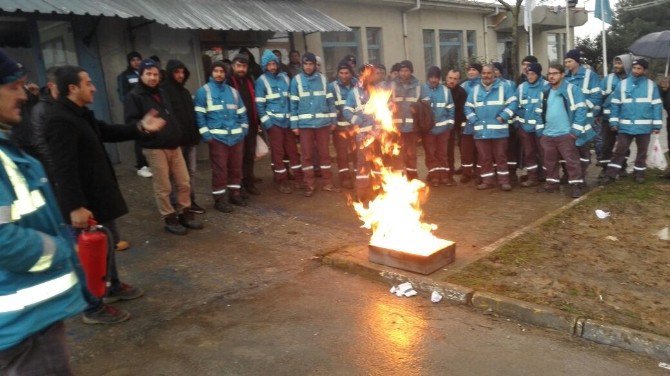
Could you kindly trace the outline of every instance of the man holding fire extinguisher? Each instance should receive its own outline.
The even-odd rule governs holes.
[[[83,276],[71,238],[68,234],[43,168],[37,160],[31,157],[10,141],[10,130],[21,121],[21,104],[27,99],[23,87],[26,77],[23,67],[12,60],[0,48],[0,285],[3,289],[0,293],[0,374],[70,375],[69,356],[65,341],[65,330],[63,320],[82,312],[85,308]]]

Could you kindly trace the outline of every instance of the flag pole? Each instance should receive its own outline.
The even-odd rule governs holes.
[[[602,32],[603,66],[603,76],[606,76],[608,73],[607,46],[606,41],[606,34],[605,25],[604,18],[605,20],[604,13],[604,4],[601,3],[601,16]]]

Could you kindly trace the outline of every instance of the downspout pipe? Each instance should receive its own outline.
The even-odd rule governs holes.
[[[416,0],[416,4],[414,7],[402,12],[403,34],[403,38],[405,54],[405,59],[409,59],[408,35],[407,16],[407,14],[413,12],[417,11],[422,8],[421,7],[421,0]]]
[[[488,63],[489,60],[488,49],[488,29],[489,27],[488,22],[488,18],[490,17],[497,16],[500,12],[499,6],[497,4],[495,7],[495,12],[484,16],[484,41],[485,55],[485,59]]]
[[[497,16],[500,12],[499,6],[497,4],[495,7],[495,12],[484,16],[483,20],[484,26],[484,43],[485,61],[487,62],[489,61],[488,50],[488,45],[487,41],[488,37],[488,18],[490,17]]]

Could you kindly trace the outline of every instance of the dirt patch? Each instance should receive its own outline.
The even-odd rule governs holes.
[[[670,182],[652,178],[647,184],[639,185],[629,181],[622,181],[593,194],[578,205],[506,244],[486,257],[445,278],[447,281],[540,304],[553,306],[562,310],[611,323],[670,336],[670,301],[667,297],[670,290],[670,241],[659,238],[659,232],[670,225]],[[602,220],[595,215],[596,208],[612,213],[610,217]]]

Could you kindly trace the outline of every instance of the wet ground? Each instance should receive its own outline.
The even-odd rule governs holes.
[[[204,161],[197,179],[198,202],[209,210],[202,217],[207,227],[183,237],[168,235],[162,228],[152,196],[150,179],[136,177],[127,156],[116,171],[132,212],[119,221],[123,237],[132,243],[132,249],[116,255],[123,279],[147,290],[144,298],[118,305],[132,313],[130,322],[106,327],[82,325],[76,317],[68,325],[77,374],[127,375],[218,374],[502,374],[660,374],[653,360],[538,329],[523,327],[503,319],[484,316],[468,309],[431,304],[426,297],[399,299],[388,293],[388,287],[321,266],[319,255],[367,242],[368,237],[342,194],[319,192],[312,198],[276,193],[271,187],[267,160],[260,162],[256,170],[264,179],[261,196],[252,198],[250,206],[227,215],[214,211],[208,194],[210,177]],[[565,195],[541,195],[518,188],[510,193],[496,191],[478,192],[470,185],[434,188],[426,208],[428,220],[439,224],[438,234],[458,242],[456,269],[482,256],[485,246],[570,201]],[[124,156],[131,149],[123,145]]]

